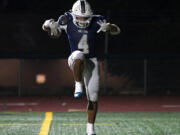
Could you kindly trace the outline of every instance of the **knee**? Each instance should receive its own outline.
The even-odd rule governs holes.
[[[88,100],[92,102],[97,102],[98,100],[98,92],[96,91],[92,92],[91,92],[89,96],[89,99]]]
[[[88,110],[95,110],[93,109],[97,108],[97,102],[89,101],[88,102]]]
[[[80,62],[84,61],[85,58],[84,53],[78,50],[74,51],[69,57],[68,60],[68,64],[71,69],[73,69],[73,65],[76,60],[78,60]]]
[[[75,51],[71,54],[73,59],[77,59],[84,60],[84,53],[81,51],[77,50]]]

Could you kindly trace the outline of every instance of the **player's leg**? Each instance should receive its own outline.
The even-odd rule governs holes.
[[[95,121],[97,111],[98,107],[98,104],[96,100],[96,102],[88,101],[87,109],[88,115],[88,122],[90,123],[94,123]]]
[[[83,73],[84,69],[84,54],[80,51],[75,51],[69,56],[68,61],[68,63],[73,73],[74,78],[75,82],[75,88],[74,97],[77,98],[81,98],[82,96],[83,89],[82,78]]]
[[[97,102],[88,101],[87,111],[88,115],[88,121],[86,130],[86,134],[89,135],[95,135],[94,125],[96,117],[98,106],[98,102],[96,101]]]
[[[83,60],[79,59],[75,59],[77,60],[74,60],[73,65],[73,72],[74,80],[77,82],[82,82],[82,77],[84,69],[84,67]]]
[[[86,91],[88,102],[87,110],[88,116],[88,120],[87,127],[86,131],[87,135],[95,135],[94,126],[95,121],[96,117],[96,115],[98,107],[98,99],[99,83],[99,67],[97,59],[93,58],[94,59],[86,60],[84,66],[85,66],[84,73],[84,79],[85,83]]]

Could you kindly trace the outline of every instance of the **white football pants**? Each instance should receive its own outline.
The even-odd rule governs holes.
[[[73,63],[76,59],[80,59],[83,60],[84,64],[84,73],[83,71],[84,79],[84,83],[86,91],[87,99],[93,102],[97,101],[98,99],[99,83],[99,78],[100,80],[99,73],[99,64],[97,58],[90,58],[88,59],[84,57],[84,53],[78,50],[76,51],[75,51],[69,56],[68,60],[68,64],[71,70],[73,70]]]

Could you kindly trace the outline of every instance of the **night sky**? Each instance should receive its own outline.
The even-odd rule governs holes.
[[[179,55],[180,51],[179,42],[180,44],[180,14],[179,7],[176,0],[173,0],[166,2],[162,0],[154,1],[156,0],[114,0],[110,1],[96,0],[89,0],[90,3],[95,14],[100,14],[106,17],[110,22],[118,25],[121,29],[121,34],[117,36],[109,36],[108,56],[119,56],[123,54],[148,56],[157,55]],[[1,21],[0,20],[1,29],[0,33],[1,49],[0,47],[1,57],[25,57],[32,54],[35,56],[39,55],[44,56],[67,57],[70,52],[66,35],[64,34],[58,39],[52,39],[47,36],[47,33],[43,32],[41,28],[43,22],[47,19],[52,18],[57,19],[62,14],[70,9],[75,1],[51,0],[0,0],[0,11]],[[104,34],[101,34],[97,42],[98,46],[97,48],[99,56],[104,54]]]

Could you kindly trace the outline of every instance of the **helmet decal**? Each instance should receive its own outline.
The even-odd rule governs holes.
[[[81,0],[81,13],[85,13],[85,1],[83,0]]]

